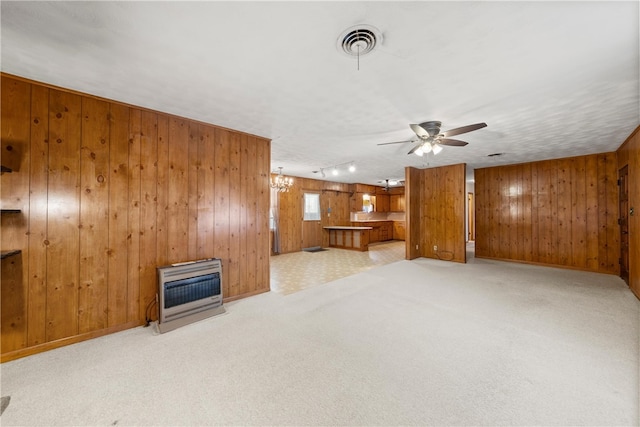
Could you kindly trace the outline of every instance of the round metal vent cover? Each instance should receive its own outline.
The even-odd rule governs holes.
[[[379,44],[381,44],[383,39],[382,34],[378,29],[372,26],[364,24],[360,24],[349,28],[341,33],[337,40],[337,46],[338,50],[352,57],[357,57],[365,55],[369,53]]]

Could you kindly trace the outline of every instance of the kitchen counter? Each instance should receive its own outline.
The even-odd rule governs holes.
[[[350,229],[357,230],[368,230],[372,229],[372,227],[358,226],[325,226],[324,229],[331,230],[346,230]]]
[[[334,247],[338,248],[362,251],[368,251],[369,237],[369,233],[374,228],[365,226],[324,226],[324,230],[329,233],[329,247]]]
[[[352,223],[357,222],[396,222],[390,219],[361,219],[357,221],[351,221]]]

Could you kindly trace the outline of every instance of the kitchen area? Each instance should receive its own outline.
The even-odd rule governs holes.
[[[405,195],[403,186],[392,186],[381,187],[363,184],[353,184],[353,191],[350,200],[350,224],[339,226],[324,226],[325,231],[329,234],[329,247],[367,251],[370,244],[394,240],[405,240]]]

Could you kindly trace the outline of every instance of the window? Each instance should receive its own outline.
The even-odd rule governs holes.
[[[304,215],[303,219],[306,221],[318,221],[321,219],[320,212],[320,205],[319,194],[315,193],[304,193]]]

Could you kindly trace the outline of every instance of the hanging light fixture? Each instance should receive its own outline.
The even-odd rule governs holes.
[[[354,173],[356,169],[355,164],[352,162],[349,167],[349,172]]]
[[[433,142],[429,141],[425,141],[419,148],[414,151],[414,154],[421,156],[430,152],[431,152],[435,155],[439,154],[443,149],[443,148],[440,144]]]
[[[270,185],[272,189],[273,187],[278,192],[288,192],[291,187],[292,187],[293,183],[293,177],[286,177],[282,175],[282,167],[279,167],[278,176],[272,177]]]

